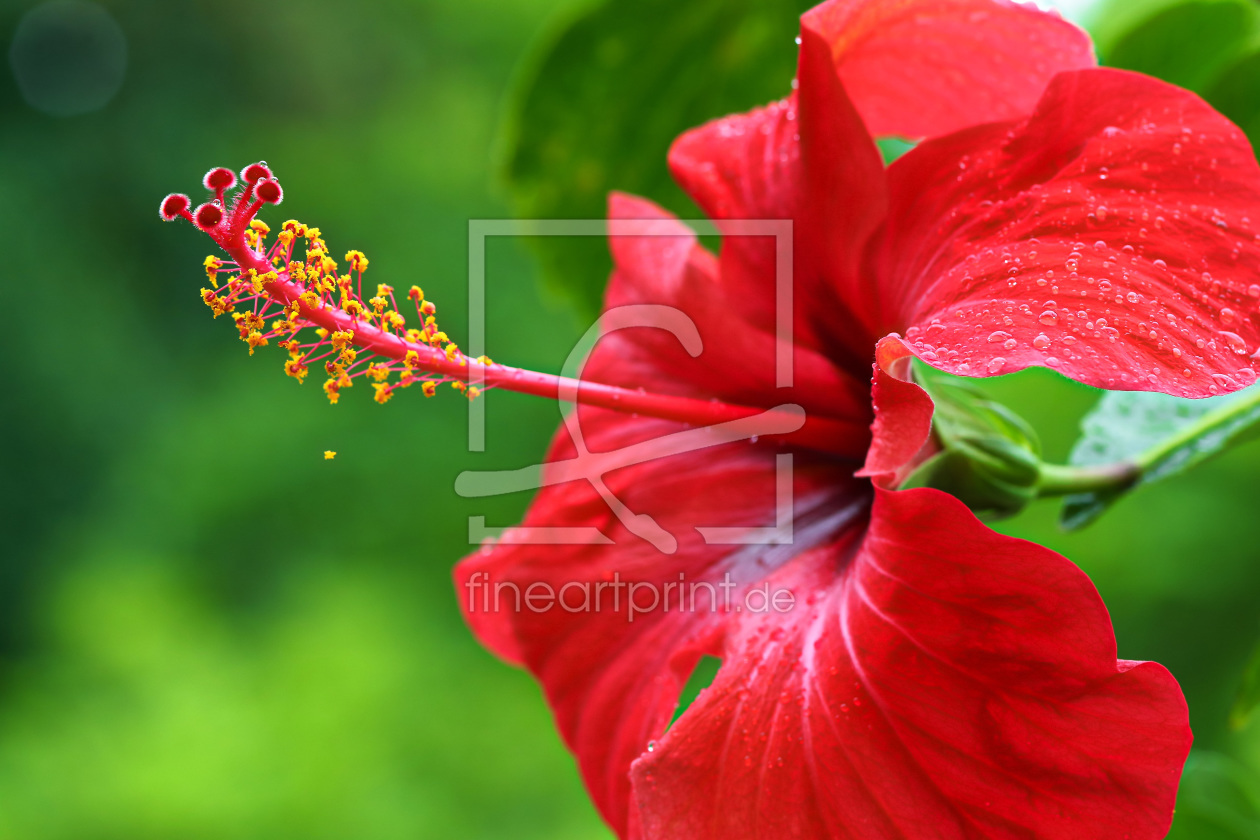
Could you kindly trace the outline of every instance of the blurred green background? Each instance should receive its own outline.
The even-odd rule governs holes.
[[[467,547],[466,515],[484,512],[491,524],[511,524],[529,501],[523,496],[466,503],[451,491],[460,470],[516,466],[541,455],[558,418],[555,405],[501,392],[488,401],[487,452],[464,452],[465,404],[452,396],[427,402],[408,391],[383,408],[357,387],[330,408],[314,383],[299,387],[282,375],[279,351],[248,357],[227,323],[213,320],[197,295],[208,242],[188,226],[159,224],[156,203],[170,190],[199,196],[202,172],[267,159],[286,188],[286,202],[268,221],[295,217],[322,228],[333,250],[364,249],[377,282],[422,285],[457,341],[466,325],[467,221],[544,208],[581,216],[585,198],[536,192],[573,151],[552,135],[531,150],[520,120],[501,119],[510,92],[547,79],[547,60],[522,61],[532,43],[559,44],[559,72],[587,72],[559,35],[574,6],[545,0],[379,0],[375,3],[107,0],[111,18],[84,36],[22,21],[37,4],[3,0],[0,30],[11,59],[0,85],[0,239],[5,371],[0,420],[0,840],[192,838],[606,838],[532,680],[485,654],[463,627],[448,574]],[[1163,661],[1183,683],[1199,746],[1246,790],[1260,771],[1260,724],[1233,732],[1226,719],[1260,629],[1260,555],[1255,534],[1260,448],[1250,445],[1191,474],[1139,492],[1083,533],[1060,533],[1054,503],[1040,503],[1001,529],[1061,550],[1092,575],[1113,614],[1122,657]],[[647,54],[623,49],[583,84],[607,130],[582,148],[598,155],[620,119],[642,124],[643,97],[599,92],[608,78],[655,85],[665,103],[643,144],[657,163],[599,173],[578,185],[598,198],[609,185],[654,193],[666,170],[654,148],[691,123],[786,91],[798,1],[739,3],[750,23],[724,29],[722,60],[759,82],[671,107]],[[537,262],[515,242],[493,241],[489,256],[488,352],[521,365],[557,369],[585,323],[556,292],[539,292]],[[994,381],[992,390],[1035,422],[1051,455],[1063,460],[1096,394],[1047,373]],[[705,35],[705,2],[672,4],[697,10],[691,28],[660,25],[662,54]],[[1241,837],[1210,816],[1178,824],[1181,838]],[[675,75],[683,92],[718,84],[702,67]],[[1159,51],[1130,48],[1131,63],[1159,63]],[[547,106],[545,85],[514,112]]]

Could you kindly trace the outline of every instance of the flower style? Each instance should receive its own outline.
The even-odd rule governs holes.
[[[708,540],[704,530],[774,525],[777,511],[775,471],[784,441],[724,441],[685,453],[662,443],[685,427],[675,420],[579,405],[581,444],[562,428],[525,527],[586,526],[604,534],[603,544],[536,545],[512,530],[461,563],[455,575],[467,620],[487,648],[537,676],[599,811],[622,838],[1161,838],[1169,828],[1180,770],[1191,742],[1185,703],[1173,677],[1156,663],[1119,660],[1108,614],[1090,580],[1065,558],[1037,545],[992,533],[958,500],[934,488],[894,489],[931,451],[932,402],[910,376],[911,356],[949,373],[983,377],[1042,364],[1088,385],[1202,397],[1251,385],[1260,330],[1260,169],[1242,132],[1192,94],[1138,74],[1096,68],[1087,36],[1059,18],[1004,0],[831,0],[803,17],[796,89],[783,101],[689,131],[674,144],[669,162],[677,180],[721,230],[729,219],[793,219],[793,385],[777,388],[773,242],[727,235],[716,258],[664,211],[639,198],[613,196],[609,216],[672,228],[673,236],[615,237],[607,306],[664,305],[687,313],[705,344],[697,357],[661,329],[618,330],[603,337],[585,367],[590,381],[739,406],[797,405],[852,435],[825,448],[791,441],[793,533],[786,545],[732,545]],[[566,464],[588,446],[596,453],[651,452],[589,482],[565,480]],[[722,660],[715,681],[671,724],[684,683],[704,655]],[[885,169],[872,136],[923,138],[915,148]],[[754,591],[791,593],[789,610],[740,608]],[[560,599],[540,610],[512,595],[543,584]],[[655,599],[635,612],[625,583],[649,584]],[[661,544],[639,538],[646,520],[674,538]],[[722,609],[709,609],[720,586],[736,594]]]

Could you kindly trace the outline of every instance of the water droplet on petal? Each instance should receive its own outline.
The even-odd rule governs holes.
[[[1006,361],[1003,357],[995,357],[986,364],[987,371],[991,374],[995,374],[1002,370],[1005,365]]]
[[[990,343],[997,343],[1006,341],[1008,339],[1012,338],[1011,334],[1007,332],[998,330],[1000,331],[995,331],[989,335],[987,341]]]
[[[1052,310],[1047,310],[1040,314],[1038,321],[1042,324],[1048,326],[1055,326],[1058,321],[1058,313]]]
[[[1047,336],[1043,334],[1039,334],[1035,339],[1034,337],[1032,344],[1035,349],[1044,350],[1050,346],[1051,342]]]
[[[1245,340],[1240,336],[1232,332],[1222,331],[1220,334],[1234,353],[1241,355],[1247,354],[1248,350]]]

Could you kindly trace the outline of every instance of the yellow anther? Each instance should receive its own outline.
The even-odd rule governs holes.
[[[295,238],[293,233],[287,230],[283,230],[278,234],[277,239],[283,248],[289,248]]]
[[[215,256],[211,255],[206,257],[203,264],[205,268],[209,282],[216,288],[219,286],[216,278],[217,272],[223,267],[223,261]]]
[[[367,375],[378,382],[382,382],[388,379],[390,372],[388,366],[373,363],[368,366],[366,370]]]
[[[316,335],[322,340],[326,340],[329,336],[329,331],[323,327],[319,327],[315,329]]]
[[[383,318],[385,322],[389,327],[399,329],[403,328],[406,323],[405,318],[396,311],[390,310],[384,314]]]
[[[300,295],[299,300],[310,309],[315,309],[319,308],[321,301],[319,296],[316,292],[308,290]]]
[[[330,450],[324,450],[324,460],[333,460],[336,456],[336,451]]]
[[[297,379],[299,383],[302,383],[308,372],[308,368],[298,360],[294,359],[290,359],[284,363],[284,369],[286,374],[291,377]]]
[[[480,388],[473,386],[467,388],[466,394],[469,400],[475,399],[481,392]]]
[[[393,294],[394,288],[387,284],[378,284],[377,289],[377,296],[386,297]]]
[[[249,353],[252,357],[254,349],[268,345],[268,341],[258,330],[249,332],[244,339],[249,346]]]
[[[337,270],[338,264],[329,257],[325,256],[321,262],[321,268],[326,275],[331,275],[335,276]]]
[[[384,297],[376,296],[369,299],[369,303],[379,316],[382,312],[388,304],[388,302]]]
[[[453,389],[462,392],[466,392],[468,387],[464,382],[456,380],[451,383]]]
[[[296,220],[291,219],[284,222],[282,226],[283,230],[295,236],[305,236],[307,228],[304,224]]]
[[[368,266],[368,260],[362,252],[357,250],[351,250],[345,254],[345,259],[349,264],[351,269],[360,272],[364,271]]]
[[[339,393],[340,385],[338,379],[329,378],[323,385],[323,389],[331,404],[336,404],[339,399]]]
[[[331,339],[334,350],[343,351],[349,347],[354,337],[354,330],[348,330],[346,331],[336,331],[331,334]]]
[[[360,302],[352,299],[344,303],[342,307],[347,314],[356,319],[360,318],[364,313],[364,308]]]
[[[492,360],[486,355],[482,355],[477,358],[477,361],[481,364],[485,366],[489,366],[494,364]]]
[[[264,236],[270,232],[269,226],[264,222],[258,219],[254,219],[248,224],[251,229]]]
[[[318,241],[322,231],[317,227],[306,228],[302,225],[303,229],[300,234],[305,236],[309,242],[313,242]]]
[[[458,346],[451,342],[446,347],[444,352],[448,360],[453,361],[459,352]]]
[[[252,311],[244,314],[243,322],[244,328],[250,331],[260,331],[265,327],[265,323],[263,319]]]
[[[414,329],[410,329],[406,331],[405,336],[406,340],[410,342],[418,342],[422,340],[423,336],[422,331]]]
[[[437,383],[431,380],[427,380],[421,384],[422,392],[426,398],[433,397],[436,393]]]
[[[403,361],[404,366],[408,369],[414,369],[420,366],[419,354],[414,350],[408,350],[405,355]]]
[[[374,400],[378,403],[383,404],[387,403],[393,395],[393,388],[389,384],[381,383],[376,383],[372,385],[375,390]]]
[[[421,307],[421,311],[424,315],[429,316],[435,315],[436,307],[431,301],[424,301]]]
[[[357,357],[357,350],[353,348],[347,348],[341,351],[339,359],[346,366],[352,365]]]
[[[422,302],[424,299],[424,294],[421,288],[414,285],[409,288],[408,296],[410,299],[418,303]]]

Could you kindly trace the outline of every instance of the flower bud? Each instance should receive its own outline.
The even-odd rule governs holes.
[[[939,451],[916,469],[900,487],[931,487],[945,491],[960,499],[979,515],[994,518],[1014,515],[1037,497],[1041,470],[1040,446],[1035,433],[1027,423],[1004,406],[990,400],[978,389],[964,380],[953,379],[916,363],[915,379],[930,395],[934,403],[933,432]]]

